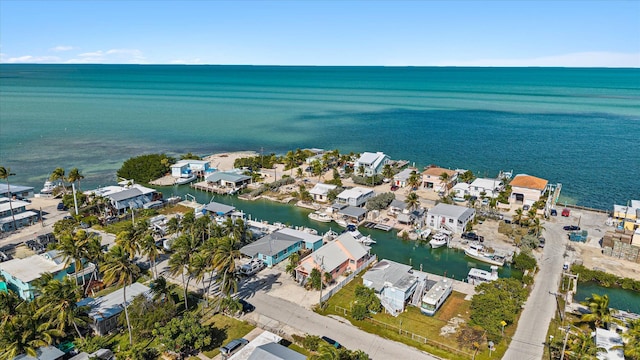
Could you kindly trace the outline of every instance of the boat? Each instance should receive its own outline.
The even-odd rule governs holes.
[[[435,249],[443,246],[448,244],[449,240],[449,235],[444,232],[437,232],[439,233],[435,234],[429,242],[430,246]]]
[[[470,244],[470,246],[464,249],[465,255],[474,259],[480,261],[493,265],[500,266],[504,266],[505,258],[494,253],[486,252],[482,244]]]
[[[368,236],[366,236],[359,232],[359,230],[354,226],[356,225],[349,225],[345,231],[345,232],[350,234],[355,240],[367,246],[376,243],[376,241],[370,238],[372,237]]]
[[[190,175],[186,177],[180,177],[176,179],[175,184],[177,185],[181,185],[189,183],[193,181],[197,178],[196,175],[190,174],[192,175]]]
[[[343,219],[334,219],[335,222],[341,227],[346,228],[348,225],[347,221]]]
[[[317,211],[316,212],[310,213],[308,216],[309,219],[320,222],[327,223],[332,221],[333,219],[327,214],[323,212]]]
[[[44,194],[47,195],[52,194],[55,188],[57,187],[53,182],[49,181],[45,181],[43,188],[40,190],[40,194]]]
[[[338,237],[339,234],[336,232],[330,229],[330,230],[326,232],[323,236],[323,240],[324,242],[328,242],[333,240]]]
[[[497,269],[499,268],[495,265],[491,265],[491,272],[484,270],[476,268],[472,268],[469,272],[467,277],[467,281],[469,284],[476,285],[487,282],[493,281],[498,279],[498,274]]]

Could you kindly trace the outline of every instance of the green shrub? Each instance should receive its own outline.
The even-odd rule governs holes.
[[[521,251],[520,253],[513,257],[513,264],[514,268],[515,268],[522,271],[528,270],[532,270],[535,268],[536,264],[536,259],[532,256],[528,255],[524,252]]]
[[[365,304],[354,304],[352,310],[352,317],[357,320],[363,320],[367,317],[368,317],[369,312]]]
[[[319,345],[321,340],[319,336],[311,335],[307,335],[304,339],[302,343],[303,347],[308,350],[313,351],[317,351]]]
[[[383,193],[375,196],[367,201],[366,206],[367,210],[381,210],[387,208],[391,202],[395,199],[395,194],[391,192]]]
[[[138,183],[146,183],[163,176],[170,171],[170,167],[175,161],[175,159],[162,153],[163,154],[150,154],[133,157],[125,161],[122,166],[117,172],[117,176],[126,179],[131,179]]]

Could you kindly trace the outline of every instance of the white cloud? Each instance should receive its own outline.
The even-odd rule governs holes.
[[[5,54],[1,54],[0,61],[4,63],[55,63],[60,62],[60,58],[56,56],[38,56],[26,55],[18,57],[9,57]]]
[[[50,51],[57,52],[62,52],[69,51],[74,49],[74,47],[72,46],[58,45],[60,46],[56,46],[50,49]]]
[[[192,65],[203,64],[202,60],[199,58],[195,58],[193,59],[186,60],[182,59],[177,59],[170,61],[170,64],[177,64]]]
[[[466,61],[446,61],[431,65],[438,66],[463,66],[504,67],[610,67],[614,68],[625,67],[637,68],[640,67],[640,53],[589,52],[581,52],[579,53],[574,53],[525,59],[482,59]]]
[[[99,63],[122,64],[126,63],[133,64],[142,64],[147,62],[143,52],[137,49],[112,49],[108,50],[99,50],[91,52],[80,53],[74,58],[69,59],[64,62],[68,63]]]

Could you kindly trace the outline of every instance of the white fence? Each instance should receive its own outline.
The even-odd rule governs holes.
[[[373,255],[367,261],[339,283],[335,286],[329,291],[321,297],[321,302],[325,302],[334,294],[347,284],[364,269],[377,260],[377,256]]]

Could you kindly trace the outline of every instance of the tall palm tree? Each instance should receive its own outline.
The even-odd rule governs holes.
[[[66,194],[67,190],[65,182],[67,180],[65,176],[65,171],[62,167],[58,167],[51,173],[50,177],[50,181],[60,181]]]
[[[285,156],[285,161],[286,167],[290,169],[290,173],[293,178],[293,170],[296,166],[298,163],[297,164],[297,159],[294,152],[293,151],[289,151]]]
[[[540,236],[541,232],[546,229],[545,228],[539,218],[535,218],[530,222],[529,226],[532,231],[537,235],[535,236]]]
[[[152,270],[152,275],[155,280],[157,276],[156,260],[160,254],[159,250],[155,243],[155,240],[151,234],[147,234],[140,243],[140,248],[141,254],[147,257],[149,261],[149,264]]]
[[[414,192],[410,192],[407,196],[405,200],[405,202],[410,209],[414,210],[418,207],[420,203],[418,195]]]
[[[439,177],[439,178],[443,185],[445,189],[445,193],[448,193],[449,188],[448,184],[450,177],[448,173],[444,172],[442,172],[442,173]]]
[[[333,346],[329,344],[323,343],[318,348],[318,352],[312,355],[309,359],[312,360],[339,360],[340,358],[339,351]]]
[[[394,172],[391,166],[392,165],[386,164],[383,167],[382,171],[382,175],[386,178],[390,179],[393,178],[394,174]]]
[[[607,294],[602,295],[592,294],[592,297],[586,299],[582,304],[588,306],[590,312],[581,316],[581,321],[591,323],[593,323],[596,329],[602,325],[608,326],[612,322],[617,322],[619,321],[612,316],[617,313],[617,310],[609,308],[609,298]]]
[[[594,339],[589,332],[578,332],[569,344],[568,351],[565,352],[569,359],[574,360],[596,360],[598,359],[597,355],[602,352],[606,352],[606,349],[597,346]]]
[[[190,275],[194,277],[196,284],[202,284],[202,290],[206,297],[207,293],[204,292],[206,291],[205,286],[204,279],[209,270],[208,254],[204,253],[203,251],[199,251],[191,257],[189,267]]]
[[[184,291],[185,310],[188,310],[188,286],[191,279],[190,273],[191,258],[197,249],[196,241],[191,234],[187,233],[182,235],[176,239],[172,245],[172,250],[174,251],[169,260],[169,271],[172,276],[180,275],[182,279]],[[185,278],[185,272],[187,275]]]
[[[286,267],[286,273],[290,274],[291,276],[295,278],[296,272],[295,270],[298,265],[300,258],[299,254],[297,252],[292,254],[289,257],[289,262]]]
[[[80,188],[81,180],[85,178],[81,173],[79,169],[75,167],[69,171],[68,177],[68,181],[72,183],[76,183],[77,181],[78,186],[78,190],[80,190]]]
[[[236,242],[231,237],[225,237],[220,239],[217,246],[213,261],[214,266],[219,275],[222,274],[222,279],[219,279],[220,283],[220,289],[226,296],[230,295],[237,290],[237,283],[235,277],[235,260],[240,258],[240,252],[235,247]]]
[[[77,306],[77,304],[83,297],[83,291],[74,281],[67,277],[61,280],[55,279],[49,272],[42,276],[43,280],[38,289],[41,295],[36,299],[39,301],[40,307],[36,314],[38,316],[50,316],[49,322],[57,329],[66,333],[68,327],[72,326],[80,338],[83,338],[77,324],[86,324],[86,309]]]
[[[50,327],[48,323],[41,323],[40,319],[35,315],[38,310],[38,305],[35,300],[30,302],[22,302],[18,307],[16,315],[11,317],[9,321],[5,323],[1,330],[2,335],[0,342],[4,345],[0,352],[0,359],[13,359],[17,356],[24,353],[32,357],[37,357],[37,349],[43,346],[47,346],[52,344],[55,338],[60,338],[65,335],[62,331]]]
[[[631,359],[636,360],[640,359],[640,319],[630,320],[627,326],[628,331],[622,334],[623,338],[627,341],[624,348],[624,354]]]
[[[16,292],[10,291],[0,291],[0,329],[14,316],[18,314],[18,306],[24,301],[18,296]]]
[[[103,277],[105,284],[110,285],[115,284],[120,285],[124,285],[123,290],[123,303],[129,336],[129,343],[132,344],[132,331],[127,308],[126,287],[132,284],[139,275],[140,271],[139,267],[132,261],[128,252],[118,245],[111,248],[107,254],[102,269],[105,277]]]
[[[515,223],[520,224],[523,218],[524,218],[523,209],[521,208],[517,208],[513,217],[512,220]]]
[[[5,168],[4,166],[0,166],[0,179],[6,180],[7,186],[7,192],[8,196],[10,199],[9,203],[10,211],[12,217],[14,230],[18,229],[17,228],[14,212],[12,207],[12,203],[11,198],[12,198],[10,188],[9,177],[15,175],[15,173],[12,173],[10,168]]]
[[[407,180],[408,183],[413,190],[415,190],[419,187],[421,180],[420,176],[415,170],[411,172],[410,175]]]
[[[175,234],[179,235],[182,229],[181,220],[177,217],[173,217],[167,221],[167,233],[170,234]]]
[[[63,255],[65,263],[65,267],[68,267],[73,261],[74,265],[74,276],[75,282],[77,285],[77,275],[83,268],[83,263],[82,261],[86,254],[87,246],[90,238],[85,230],[78,230],[74,232],[64,232],[60,238],[59,242],[54,247]]]
[[[117,234],[115,241],[115,243],[121,247],[129,256],[132,261],[140,251],[140,245],[134,235],[132,230],[124,230]]]

